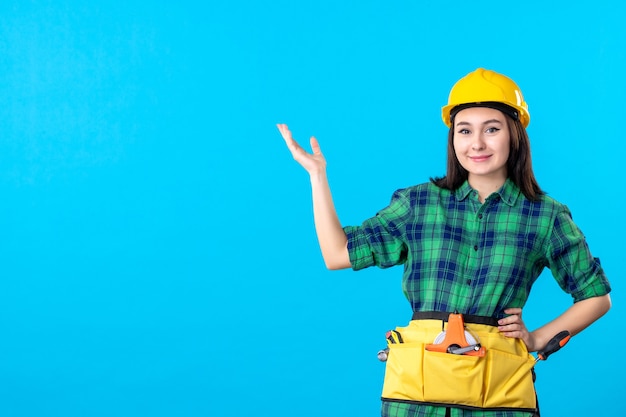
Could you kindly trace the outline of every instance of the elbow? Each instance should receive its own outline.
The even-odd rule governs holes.
[[[602,296],[602,315],[606,314],[610,309],[612,306],[612,302],[609,294],[605,294],[607,295]]]
[[[346,250],[346,253],[340,252],[333,256],[329,255],[326,255],[323,257],[325,265],[328,270],[337,270],[346,269],[351,267],[350,260]]]
[[[346,269],[350,267],[351,266],[349,262],[347,264],[339,261],[337,260],[326,260],[325,258],[325,265],[328,270],[337,270]]]
[[[590,308],[589,313],[594,317],[594,321],[605,315],[608,312],[612,305],[612,302],[609,294],[604,294],[606,295],[592,297],[587,301]]]
[[[325,265],[328,270],[338,270],[350,268],[353,265],[351,265],[349,253],[347,247],[347,241],[339,247],[333,250],[326,250],[322,249],[322,256],[324,260]]]

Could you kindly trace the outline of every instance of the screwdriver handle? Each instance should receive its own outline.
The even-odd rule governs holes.
[[[562,348],[571,338],[569,331],[563,330],[553,337],[544,348],[537,353],[537,360],[546,360],[551,354],[556,352]]]

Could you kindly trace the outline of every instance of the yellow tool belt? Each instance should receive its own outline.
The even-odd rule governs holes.
[[[535,361],[521,339],[509,338],[502,335],[495,326],[480,324],[465,323],[466,330],[476,337],[484,350],[484,356],[474,356],[425,350],[425,346],[431,344],[447,325],[440,320],[427,319],[423,320],[413,320],[405,327],[397,327],[393,338],[388,338],[388,352],[382,396],[382,400],[439,405],[443,405],[474,409],[535,411],[537,406],[532,371]]]

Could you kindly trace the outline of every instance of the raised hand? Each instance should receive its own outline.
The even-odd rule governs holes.
[[[293,138],[286,124],[276,124],[295,160],[306,169],[310,176],[313,201],[313,211],[316,230],[322,254],[327,268],[332,269],[340,269],[349,268],[351,265],[347,248],[347,237],[339,221],[334,205],[326,172],[326,162],[316,138],[311,137],[310,141],[312,153],[306,152]]]
[[[277,124],[277,127],[293,157],[311,176],[325,171],[326,167],[326,162],[324,157],[321,152],[319,144],[315,137],[310,137],[310,144],[312,153],[309,153],[302,148],[293,138],[291,133],[286,124]]]

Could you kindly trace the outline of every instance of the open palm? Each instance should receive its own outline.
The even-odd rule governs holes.
[[[326,162],[324,157],[321,152],[319,144],[315,137],[310,137],[310,142],[312,153],[309,153],[302,148],[293,138],[291,133],[286,124],[276,124],[294,159],[311,175],[324,171],[326,167]]]

